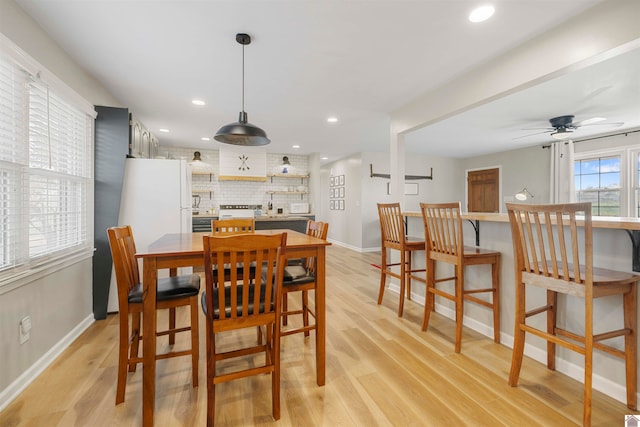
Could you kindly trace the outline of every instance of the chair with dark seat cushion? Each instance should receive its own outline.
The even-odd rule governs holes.
[[[116,404],[123,403],[125,394],[127,366],[130,372],[135,371],[136,365],[142,362],[142,357],[138,356],[141,333],[141,319],[143,310],[142,299],[142,287],[136,255],[136,249],[131,226],[111,227],[107,232],[117,280],[119,311],[119,352],[116,397]],[[198,384],[198,357],[199,351],[197,298],[200,288],[200,275],[186,275],[157,279],[157,309],[169,309],[169,330],[157,332],[157,336],[169,335],[169,345],[175,345],[175,333],[191,331],[191,346],[190,350],[176,351],[156,355],[156,359],[191,355],[192,361],[192,383],[195,388]],[[190,326],[176,328],[176,307],[190,306]],[[129,314],[131,314],[131,330],[129,330]]]
[[[293,315],[302,314],[303,327],[294,329],[283,329],[280,333],[284,336],[299,333],[304,333],[305,338],[309,336],[309,331],[316,329],[316,324],[309,325],[309,316],[315,317],[315,311],[310,308],[309,301],[309,291],[315,291],[316,287],[315,266],[315,257],[311,257],[301,259],[299,264],[287,265],[284,270],[282,291],[283,295],[282,312],[282,326],[288,326],[288,316]],[[307,224],[307,229],[306,234],[326,241],[328,231],[328,223],[310,220]],[[301,309],[297,310],[288,310],[288,295],[293,292],[301,292]]]
[[[206,320],[207,384],[207,426],[213,427],[215,417],[215,385],[221,383],[253,375],[271,373],[272,399],[272,415],[277,421],[280,417],[280,330],[279,326],[281,297],[281,286],[286,245],[286,232],[274,235],[242,234],[223,236],[204,236],[203,241],[206,290],[201,300]],[[216,336],[221,333],[253,327],[265,328],[265,341],[249,346],[238,343],[234,348],[223,351],[216,347]],[[252,277],[248,268],[242,268],[242,275],[238,274],[239,269],[230,269],[228,278],[222,286],[214,279],[214,272],[223,270],[226,263],[243,267],[251,263],[263,266],[265,274]],[[217,369],[218,361],[225,365],[223,369]],[[263,354],[265,358],[256,358],[255,354]],[[222,362],[233,358],[232,363]]]

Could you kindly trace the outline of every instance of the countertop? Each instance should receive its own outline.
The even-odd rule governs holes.
[[[268,215],[256,216],[255,219],[257,221],[278,221],[301,220],[308,220],[309,216],[313,216],[315,214],[295,214],[287,215],[283,214],[281,215]],[[219,215],[215,214],[193,214],[191,218],[202,218],[217,219]]]

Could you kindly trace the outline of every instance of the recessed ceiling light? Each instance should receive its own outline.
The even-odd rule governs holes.
[[[336,117],[329,117],[328,119],[327,117],[327,122],[330,123],[334,123],[338,122],[338,118]]]
[[[300,145],[293,145],[292,148],[297,149],[301,148],[300,147]]]
[[[169,131],[169,129],[162,128],[158,130],[161,132],[168,133]]]
[[[328,157],[321,157],[321,160],[328,160]]]
[[[477,8],[472,11],[468,17],[469,21],[476,23],[484,21],[488,19],[494,14],[495,10],[492,5],[485,5]]]
[[[207,104],[204,101],[196,99],[194,99],[193,101],[192,99],[192,104],[199,106],[203,106]]]
[[[208,137],[202,137],[201,140],[204,141],[210,141],[210,138]]]

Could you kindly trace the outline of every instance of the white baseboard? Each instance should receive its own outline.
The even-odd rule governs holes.
[[[381,251],[379,246],[370,248],[363,248],[350,245],[346,244],[342,242],[330,239],[326,239],[334,245],[343,247],[360,253],[371,252],[377,252]]]
[[[626,405],[626,385],[613,382],[605,377],[594,374],[592,378],[593,389],[603,393],[612,398]],[[557,358],[556,365],[556,371],[561,373],[584,384],[584,367],[567,361],[563,359]],[[493,340],[493,331],[492,327],[476,320],[465,317],[463,321],[463,325]],[[546,349],[536,347],[529,344],[525,344],[524,355],[546,366],[547,360]],[[455,320],[455,311],[436,303],[436,312],[452,320]],[[505,333],[501,332],[500,336],[501,344],[509,348],[513,348],[513,336]],[[386,289],[399,295],[399,283],[389,281]],[[412,293],[412,301],[420,305],[424,306],[424,295],[420,295]]]
[[[57,357],[95,321],[92,313],[88,317],[83,320],[66,335],[39,359],[6,388],[0,392],[0,411],[4,410],[8,405],[52,363]]]

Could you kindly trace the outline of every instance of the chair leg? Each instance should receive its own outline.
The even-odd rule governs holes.
[[[309,304],[308,291],[303,289],[302,294],[302,299],[303,321],[303,326],[308,328],[309,324],[309,313],[308,302]],[[304,335],[305,337],[309,337],[310,335],[308,330],[304,330]]]
[[[198,300],[197,296],[193,296],[190,300],[191,335],[192,370],[192,381],[193,387],[198,387],[198,374],[199,352],[199,332],[198,309]]]
[[[521,326],[525,324],[525,286],[518,276],[516,287],[516,302],[515,319],[514,342],[512,356],[511,367],[508,382],[511,387],[517,386],[523,358],[525,339],[525,333]]]
[[[633,410],[637,410],[637,399],[636,395],[637,381],[637,293],[638,295],[637,285],[632,285],[632,290],[623,296],[624,327],[629,329],[632,333],[625,335],[625,360],[626,378],[627,400],[627,407]]]
[[[377,303],[379,306],[382,302],[385,287],[386,283],[387,258],[387,249],[383,247],[382,250],[381,263],[380,268],[381,272],[380,277],[380,286],[378,299]]]
[[[491,264],[492,276],[492,287],[494,290],[492,294],[493,321],[494,333],[494,342],[500,344],[500,334],[501,330],[500,319],[500,259],[501,258],[497,257],[496,261]]]
[[[457,269],[455,281],[455,300],[456,322],[455,353],[460,353],[461,349],[462,333],[463,328],[464,298],[463,287],[464,279],[463,266],[461,265],[455,267]]]
[[[400,258],[401,256],[400,265],[400,281],[399,300],[398,317],[402,317],[403,313],[405,294],[406,278],[407,274],[406,263],[406,251],[400,251]]]
[[[592,398],[592,380],[593,358],[593,298],[585,298],[585,336],[584,349],[585,353],[584,370],[584,395],[583,418],[583,426],[587,427],[591,426]],[[554,312],[556,311],[554,305]]]
[[[173,307],[169,309],[169,330],[175,330],[176,326],[176,309],[177,308]],[[173,346],[175,343],[175,332],[173,332],[169,334],[169,345]]]
[[[427,271],[426,274],[426,280],[427,282],[425,292],[425,302],[423,320],[421,330],[426,331],[429,323],[430,315],[434,308],[435,294],[431,290],[435,285],[435,262],[427,257],[426,266]]]
[[[288,294],[287,292],[283,292],[282,305],[282,325],[287,327],[288,323],[288,314],[287,316],[288,308]]]
[[[412,281],[411,274],[410,270],[412,269],[412,253],[411,251],[407,251],[407,263],[405,267],[406,275],[406,296],[407,300],[411,300],[411,287]]]
[[[215,374],[215,336],[213,333],[210,319],[207,319],[207,325],[206,329],[207,337],[207,347],[206,351],[207,355],[207,427],[214,427],[215,413],[215,386],[214,382]]]
[[[272,376],[272,412],[275,420],[279,420],[281,416],[280,411],[280,336],[279,332],[275,330],[276,324],[270,326],[274,331],[272,335],[272,344],[271,348],[273,365],[274,365]],[[269,324],[266,328],[270,328]]]
[[[557,319],[557,313],[558,297],[557,292],[547,290],[547,305],[551,307],[547,311],[547,332],[550,334],[555,335],[555,331]],[[556,344],[549,341],[547,341],[547,367],[551,370],[555,370],[556,348]]]
[[[139,346],[141,330],[141,313],[136,312],[131,314],[131,333],[130,354],[129,358],[132,359],[135,357],[138,357],[139,351]],[[131,362],[127,362],[129,366],[128,367],[129,372],[136,372],[137,363]]]
[[[126,319],[120,319],[119,344],[118,371],[117,375],[116,398],[115,404],[117,405],[124,402],[126,383],[127,367],[128,365],[129,337],[128,314]],[[122,316],[123,312],[121,311],[119,315]]]

